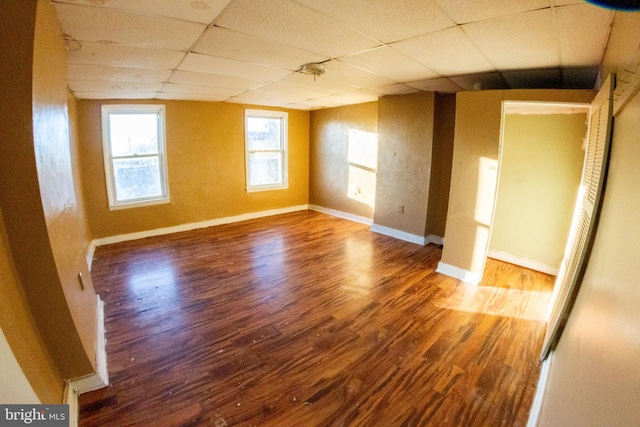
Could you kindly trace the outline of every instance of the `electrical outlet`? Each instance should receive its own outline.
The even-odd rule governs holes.
[[[404,212],[404,205],[399,205],[398,209],[398,213],[403,214]]]

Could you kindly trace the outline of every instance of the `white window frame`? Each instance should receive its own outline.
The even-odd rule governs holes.
[[[246,192],[253,192],[264,191],[288,189],[288,112],[266,110],[246,109],[245,112],[245,161],[246,183]],[[281,141],[280,150],[249,150],[249,131],[248,122],[249,118],[258,118],[281,119],[280,135]],[[276,152],[280,153],[282,166],[281,175],[282,182],[277,184],[251,185],[250,172],[250,154],[255,152]]]
[[[116,210],[161,204],[170,203],[166,155],[165,124],[165,105],[120,105],[103,105],[101,109],[102,119],[103,155],[104,161],[106,185],[110,210]],[[116,156],[112,155],[110,132],[110,114],[149,114],[154,113],[158,115],[158,154]],[[123,200],[118,200],[116,196],[115,181],[113,166],[113,159],[140,158],[143,157],[158,157],[159,170],[161,187],[161,195],[157,196]]]

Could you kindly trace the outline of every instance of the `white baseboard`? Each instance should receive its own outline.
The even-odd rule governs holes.
[[[104,323],[104,304],[99,295],[95,295],[97,299],[96,318],[96,372],[87,376],[67,381],[65,387],[63,403],[69,404],[70,416],[70,427],[77,427],[79,406],[78,403],[78,395],[108,386],[109,382],[108,376],[106,350],[106,343]]]
[[[218,218],[205,221],[190,223],[144,231],[95,239],[91,244],[95,246],[98,246],[151,237],[204,228],[254,219],[309,209],[309,205],[299,205],[283,208],[249,213],[228,217]]]
[[[437,272],[445,275],[474,285],[478,285],[482,278],[481,273],[472,272],[464,269],[441,262],[439,262],[436,271]]]
[[[89,272],[92,268],[92,263],[95,251],[97,245],[95,240],[92,240],[87,251],[86,256],[86,260]]]
[[[428,242],[426,243],[433,243],[439,245],[444,245],[444,237],[439,236],[431,234],[427,237]]]
[[[414,243],[421,245],[425,245],[428,243],[425,237],[416,235],[402,231],[383,226],[376,224],[372,224],[371,231],[374,232],[392,237],[409,242]]]
[[[75,391],[70,381],[65,382],[65,388],[64,392],[63,403],[69,405],[69,427],[78,427],[78,418],[79,410],[78,395]]]
[[[355,222],[367,225],[372,225],[373,221],[372,219],[361,216],[356,215],[345,212],[323,207],[316,205],[310,204],[308,208],[311,210],[331,215],[337,217],[349,220]]]
[[[551,351],[543,362],[542,365],[539,379],[536,388],[536,390],[528,418],[527,427],[537,427],[539,422],[539,418],[541,411],[549,376],[549,374],[552,362],[553,351]]]
[[[510,254],[499,251],[489,250],[487,256],[490,258],[506,262],[512,264],[520,266],[547,274],[557,276],[560,269],[537,261],[515,256]]]

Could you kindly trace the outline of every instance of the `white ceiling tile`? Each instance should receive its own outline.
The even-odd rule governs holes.
[[[314,109],[331,108],[336,107],[342,104],[328,101],[325,96],[325,98],[319,98],[302,101],[293,105],[300,105],[304,107],[308,107],[310,109]]]
[[[230,97],[204,94],[180,93],[173,93],[159,92],[156,97],[157,99],[172,100],[183,100],[196,101],[217,102],[227,101]]]
[[[535,68],[547,68],[559,66],[559,48],[555,23],[551,9],[517,14],[464,25],[463,29],[474,43],[497,69],[503,70]]]
[[[142,68],[115,67],[111,66],[88,64],[72,64],[68,66],[67,76],[69,80],[99,80],[114,81],[137,82],[165,82],[171,75],[172,70],[162,70]]]
[[[424,80],[405,83],[409,86],[414,87],[421,90],[426,91],[445,93],[455,93],[464,90],[461,86],[459,86],[447,78],[440,78],[436,79]]]
[[[562,65],[570,67],[581,66],[596,66],[601,63],[604,52],[611,28],[614,11],[586,4],[584,4],[555,8],[558,23]],[[584,46],[589,46],[588,50]]]
[[[438,74],[415,61],[408,58],[401,53],[387,46],[383,46],[354,55],[341,58],[341,61],[365,70],[394,80],[399,82],[413,80],[432,78],[438,76]]]
[[[429,1],[380,1],[373,3],[369,0],[352,0],[348,1],[340,0],[295,0],[304,4],[359,30],[373,38],[385,43],[392,42],[450,27],[455,24],[443,13],[441,9]]]
[[[509,15],[546,8],[550,5],[549,0],[510,0],[506,1],[486,0],[435,0],[442,8],[456,23],[461,24],[479,21],[501,16]]]
[[[172,83],[195,85],[248,90],[254,89],[263,85],[264,83],[231,76],[200,73],[176,70],[169,80]]]
[[[362,102],[371,102],[379,100],[380,94],[366,89],[354,90],[356,91],[346,92],[342,93],[341,95],[349,98],[359,100]]]
[[[132,11],[164,16],[208,24],[212,22],[217,15],[226,7],[230,0],[197,0],[199,1],[185,0],[159,1],[154,0],[52,0],[56,3],[64,3],[108,7],[108,8]]]
[[[480,82],[481,90],[504,89],[508,89],[509,85],[508,84],[501,74],[496,72],[497,73],[492,73],[471,75],[450,77],[449,79],[455,84],[468,91],[475,90],[474,86]]]
[[[339,106],[346,105],[359,104],[367,102],[371,102],[379,100],[378,98],[366,100],[356,96],[351,96],[344,94],[342,95],[332,95],[325,97],[316,99],[315,101],[322,102],[333,103]]]
[[[395,84],[389,85],[372,88],[369,88],[375,92],[384,95],[392,95],[405,94],[419,92],[418,88],[408,86],[408,85],[401,83],[397,83]]]
[[[223,75],[233,76],[249,80],[264,82],[269,82],[280,79],[291,73],[291,71],[234,60],[192,53],[187,55],[179,67],[180,70]]]
[[[265,38],[274,40],[329,57],[337,57],[361,51],[376,46],[378,43],[345,25],[303,5],[287,0],[234,0],[221,15],[216,25],[225,28]]]
[[[552,0],[555,6],[561,6],[575,4],[579,4],[584,2],[584,0]]]
[[[74,96],[79,99],[154,99],[158,93],[154,91],[144,92],[135,92],[123,91],[119,90],[117,91],[79,91],[73,92]]]
[[[293,73],[277,81],[277,83],[285,84],[305,88],[322,92],[326,94],[335,94],[347,91],[354,91],[357,87],[350,85],[344,84],[327,79],[323,76],[316,77],[306,74],[298,72],[297,73]]]
[[[299,98],[303,100],[321,97],[328,95],[324,92],[318,91],[291,85],[282,84],[281,82],[276,82],[278,83],[273,83],[260,87],[258,91],[262,92],[274,94],[279,94],[285,96],[289,96]]]
[[[229,99],[228,102],[272,106],[282,106],[299,102],[304,100],[303,98],[292,96],[287,96],[256,91],[250,91]]]
[[[170,83],[166,83],[161,89],[162,92],[167,93],[201,94],[206,95],[212,95],[224,97],[229,97],[238,95],[246,91],[242,89],[223,88],[215,87]]]
[[[68,56],[69,64],[96,64],[120,67],[145,68],[161,69],[163,70],[175,68],[180,62],[184,56],[184,52],[172,50],[143,48],[93,42],[81,42],[79,50],[70,50]]]
[[[271,66],[291,70],[298,70],[302,64],[313,62],[321,62],[329,59],[328,57],[306,51],[283,43],[217,27],[213,27],[208,29],[192,50],[193,52]]]
[[[133,93],[138,92],[158,92],[162,87],[164,83],[121,82],[97,81],[77,80],[69,80],[68,85],[69,89],[74,92],[112,92],[125,93],[129,92]]]
[[[96,41],[126,45],[181,50],[187,51],[194,43],[206,28],[207,25],[159,16],[99,7],[82,6],[60,3],[56,3],[56,9],[65,37],[80,41]]]
[[[391,46],[436,72],[442,75],[457,75],[484,72],[493,70],[492,66],[483,55],[469,40],[465,33],[460,28],[455,27],[395,43]]]
[[[360,87],[362,88],[371,87],[383,86],[396,83],[394,80],[365,71],[354,67],[336,60],[333,60],[324,64],[328,70],[323,74],[322,78],[348,85]]]
[[[511,88],[557,88],[561,87],[562,83],[561,73],[560,69],[542,69],[538,70],[526,70],[504,71],[501,73]]]
[[[309,106],[303,104],[297,103],[293,103],[291,104],[287,104],[282,106],[282,108],[288,109],[292,109],[306,111],[312,110],[318,108],[313,108]]]

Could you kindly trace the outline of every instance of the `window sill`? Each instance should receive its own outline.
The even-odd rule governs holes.
[[[250,187],[246,188],[246,192],[249,193],[280,190],[284,190],[288,189],[288,185],[272,185],[268,186],[258,186]]]
[[[159,199],[156,199],[140,201],[135,201],[126,203],[110,204],[109,207],[110,211],[118,210],[122,210],[126,209],[143,207],[170,203],[170,198],[163,198]]]

